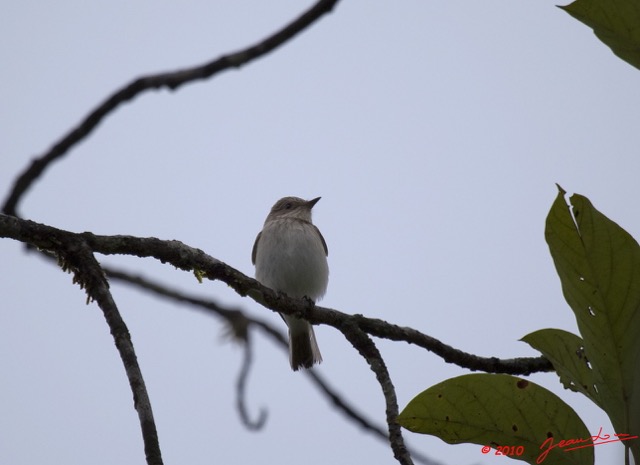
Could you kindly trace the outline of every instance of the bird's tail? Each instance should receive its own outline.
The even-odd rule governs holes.
[[[311,368],[314,364],[322,362],[322,358],[320,352],[312,325],[303,320],[299,320],[294,323],[290,322],[289,335],[290,365],[295,372],[301,368]]]

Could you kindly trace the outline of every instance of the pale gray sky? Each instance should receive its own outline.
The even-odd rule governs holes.
[[[640,237],[638,145],[639,71],[615,57],[589,30],[547,1],[346,1],[292,43],[250,65],[171,92],[148,92],[106,119],[96,132],[46,173],[20,206],[23,216],[67,230],[179,239],[251,275],[250,249],[271,204],[281,196],[321,197],[314,216],[329,245],[330,283],[323,305],[411,326],[456,347],[479,355],[509,358],[538,355],[518,339],[540,328],[555,327],[577,332],[575,320],[563,297],[544,238],[544,221],[560,183],[567,191],[581,193],[634,236]],[[4,198],[15,176],[113,90],[140,75],[199,64],[262,39],[307,8],[295,1],[259,2],[44,2],[22,1],[0,5],[0,58],[3,70],[0,91],[0,183]],[[242,353],[222,339],[219,322],[114,283],[114,294],[133,337],[154,408],[165,464],[264,464],[395,463],[388,447],[337,415],[301,374],[291,372],[286,357],[261,337],[256,338],[256,363],[249,382],[248,401],[252,413],[264,406],[270,411],[265,431],[246,432],[234,410],[234,384]],[[125,375],[100,310],[60,270],[23,251],[20,244],[3,239],[0,289],[5,303],[0,315],[0,463],[16,465],[47,462],[73,464],[144,463],[139,427]],[[382,424],[385,409],[380,389],[367,365],[333,328],[320,327],[316,331],[325,362],[319,368],[351,402]],[[406,344],[379,342],[403,406],[425,387],[467,372]],[[280,325],[280,318],[218,283],[198,284],[193,276],[148,260],[106,256],[105,261],[237,306]],[[449,446],[436,438],[405,433],[409,444],[445,464],[502,464],[505,458],[481,455],[479,445]],[[573,406],[592,431],[613,429],[605,416],[580,395],[564,391],[553,374],[531,376]],[[619,461],[622,447],[610,444],[596,449],[597,463]]]

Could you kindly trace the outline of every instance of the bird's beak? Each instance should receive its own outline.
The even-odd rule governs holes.
[[[322,198],[320,197],[318,197],[308,201],[307,204],[307,205],[309,209],[313,208],[317,202]]]

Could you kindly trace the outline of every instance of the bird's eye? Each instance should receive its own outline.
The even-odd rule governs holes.
[[[289,210],[290,209],[292,208],[292,204],[290,202],[285,204],[285,209]]]

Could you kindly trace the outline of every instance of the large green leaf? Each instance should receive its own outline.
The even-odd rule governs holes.
[[[551,361],[565,388],[582,393],[588,397],[595,403],[601,407],[599,396],[594,384],[592,369],[584,351],[584,343],[581,338],[569,332],[557,329],[542,329],[525,336],[522,340],[541,352],[545,357]]]
[[[560,277],[564,296],[574,312],[583,341],[586,356],[592,369],[593,380],[601,405],[607,413],[617,433],[640,435],[640,248],[635,240],[619,226],[594,208],[588,199],[577,194],[570,197],[571,211],[564,199],[564,191],[560,190],[547,218],[545,235],[558,273]],[[629,441],[624,445],[631,446],[636,462],[640,464],[640,441]]]
[[[585,425],[573,410],[553,393],[529,381],[508,375],[482,374],[469,374],[444,381],[426,390],[410,401],[398,418],[399,424],[414,432],[434,435],[451,444],[472,443],[495,448],[499,446],[521,446],[521,455],[509,455],[514,458],[533,464],[540,458],[546,463],[556,465],[588,465],[594,462],[593,446],[568,451],[559,447],[551,449],[546,457],[541,456],[549,447],[551,440],[556,446],[561,440],[586,439],[580,444],[588,444],[591,437]]]
[[[612,49],[615,54],[635,67],[640,69],[640,2],[636,0],[577,0],[569,5],[560,7],[577,19],[592,28],[599,39]]]

